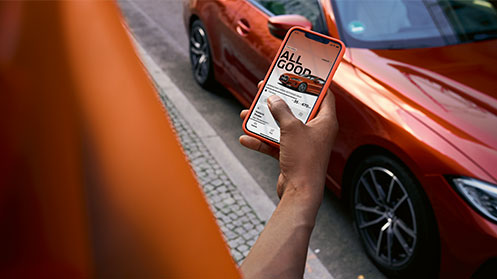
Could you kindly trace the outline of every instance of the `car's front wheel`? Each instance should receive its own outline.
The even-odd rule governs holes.
[[[213,69],[211,52],[206,29],[200,20],[195,20],[191,25],[189,43],[189,48],[190,60],[192,68],[194,78],[197,83],[204,88],[208,88],[215,83]]]
[[[368,255],[383,272],[392,277],[411,278],[430,278],[436,276],[439,264],[439,251],[438,232],[430,204],[422,189],[407,168],[397,161],[387,156],[377,155],[363,160],[357,168],[352,178],[351,204],[355,226]]]
[[[297,89],[298,91],[304,93],[302,92],[306,92],[307,86],[307,84],[305,83],[301,83],[298,87]]]

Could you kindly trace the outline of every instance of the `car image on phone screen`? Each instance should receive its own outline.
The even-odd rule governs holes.
[[[272,95],[278,95],[287,103],[296,118],[305,123],[315,114],[320,103],[343,54],[344,48],[342,42],[299,28],[293,28],[289,32],[280,49],[271,67],[269,76],[265,80],[257,95],[248,115],[244,122],[244,130],[249,134],[254,135],[274,145],[280,144],[280,130],[267,105],[267,98]]]

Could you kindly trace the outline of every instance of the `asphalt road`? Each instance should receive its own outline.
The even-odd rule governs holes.
[[[243,148],[238,141],[238,137],[243,134],[239,113],[243,108],[238,101],[227,92],[221,88],[211,92],[202,89],[194,82],[191,72],[188,55],[188,38],[183,22],[181,1],[175,0],[164,1],[152,0],[145,1],[119,1],[120,5],[130,30],[155,61],[170,78],[222,138],[228,147],[273,201],[277,204],[278,198],[274,190],[279,172],[278,162],[271,158]],[[357,278],[362,275],[366,278],[385,278],[369,260],[362,249],[358,236],[354,230],[348,212],[343,204],[331,192],[327,191],[317,219],[317,223],[312,236],[310,246],[334,278]]]

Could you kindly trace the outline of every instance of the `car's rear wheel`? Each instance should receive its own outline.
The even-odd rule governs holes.
[[[379,268],[389,276],[407,278],[430,278],[436,276],[439,264],[439,250],[438,233],[433,213],[427,198],[414,177],[407,168],[392,158],[381,155],[376,155],[363,160],[359,165],[352,178],[351,204],[355,226],[368,255]]]
[[[297,90],[300,92],[305,92],[307,88],[307,84],[306,83],[302,83],[298,86]]]
[[[215,83],[213,69],[212,58],[207,34],[206,30],[204,26],[200,20],[195,20],[191,25],[190,33],[189,48],[190,60],[192,68],[194,78],[197,83],[204,88],[208,88]]]

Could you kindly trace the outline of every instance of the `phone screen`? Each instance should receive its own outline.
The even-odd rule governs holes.
[[[306,123],[331,72],[341,50],[340,44],[322,37],[309,33],[298,30],[293,30],[281,51],[267,81],[264,85],[257,101],[246,124],[246,129],[255,134],[259,135],[275,142],[279,143],[280,139],[280,132],[279,127],[272,115],[267,106],[267,98],[272,95],[277,95],[283,99],[289,106],[296,118]]]

